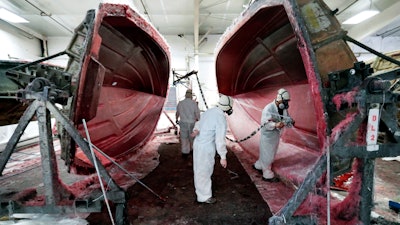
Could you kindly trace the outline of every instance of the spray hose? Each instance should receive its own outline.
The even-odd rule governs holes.
[[[268,123],[266,122],[263,124],[254,131],[251,134],[244,138],[239,140],[234,140],[228,137],[225,138],[232,142],[237,143],[245,141],[251,138],[252,137]]]
[[[279,122],[283,122],[285,126],[290,128],[294,126],[294,121],[291,117],[287,116],[285,116],[277,114],[271,114],[276,116],[280,119],[278,119]],[[229,141],[237,143],[245,141],[251,138],[252,137],[267,124],[267,122],[271,121],[273,120],[270,120],[264,123],[249,135],[246,137],[242,139],[238,140],[234,140],[228,137],[225,138],[229,140]]]

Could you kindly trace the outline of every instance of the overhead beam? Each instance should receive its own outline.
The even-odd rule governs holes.
[[[199,19],[200,11],[200,0],[194,0],[194,35],[194,50],[195,54],[197,54],[199,49],[199,35],[200,17]]]
[[[204,42],[202,41],[206,41],[205,40],[212,30],[213,29],[209,29],[206,33],[206,35],[205,33],[201,39],[200,38],[199,45],[200,45]]]
[[[43,10],[43,9],[29,1],[30,0],[25,0],[26,4],[27,3],[39,11],[41,16],[46,16],[51,20],[66,30],[70,33],[72,34],[74,33],[73,29],[70,28],[65,25],[54,18],[52,14]]]

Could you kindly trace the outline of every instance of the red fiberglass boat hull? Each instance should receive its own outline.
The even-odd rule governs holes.
[[[100,4],[93,21],[92,30],[87,31],[88,44],[84,55],[76,85],[76,93],[71,105],[70,118],[76,125],[82,135],[86,136],[82,123],[83,118],[87,122],[91,142],[106,154],[115,159],[119,157],[138,150],[150,140],[155,129],[163,108],[168,89],[168,82],[170,70],[169,51],[168,45],[156,29],[132,9],[125,5],[113,4]],[[86,170],[92,167],[90,162],[80,149],[75,149],[75,145],[66,138],[62,140],[63,149],[72,149],[66,151],[65,158],[70,158],[71,166],[78,170]],[[72,41],[70,50],[74,52],[74,43],[78,42],[80,29],[78,26],[76,34]],[[68,66],[67,71],[72,70],[75,62],[71,61]],[[107,161],[101,160],[107,165]]]
[[[281,88],[287,89],[291,97],[289,112],[295,123],[294,128],[286,128],[283,133],[273,168],[280,178],[291,182],[296,186],[300,185],[318,160],[324,153],[330,131],[344,119],[336,112],[327,112],[323,87],[328,81],[328,73],[351,68],[357,60],[346,42],[339,38],[344,32],[330,10],[323,1],[305,0],[292,1],[288,0],[262,0],[253,2],[224,34],[217,46],[216,67],[217,84],[220,93],[230,96],[234,99],[233,114],[227,118],[231,132],[236,140],[244,139],[260,127],[261,112],[265,106],[276,98],[277,90]],[[258,157],[260,135],[258,131],[256,135],[238,143],[247,156],[246,163],[253,164]],[[312,213],[310,208],[299,208],[298,213]],[[271,209],[274,213],[280,208],[270,204]],[[329,113],[329,123],[327,117]]]
[[[289,142],[308,150],[320,152],[326,138],[327,125],[324,116],[324,104],[321,98],[321,83],[326,82],[328,72],[341,70],[352,67],[356,59],[347,44],[341,40],[336,41],[313,52],[312,49],[314,45],[328,38],[325,30],[318,30],[305,37],[300,32],[300,26],[304,26],[301,21],[309,22],[304,15],[300,19],[295,17],[290,1],[257,1],[243,13],[236,23],[226,31],[217,47],[216,72],[218,87],[220,92],[233,97],[235,101],[235,109],[233,114],[228,118],[230,127],[236,139],[244,138],[259,127],[262,109],[270,102],[274,100],[279,88],[286,88],[291,95],[291,99],[289,111],[296,123],[295,130],[285,129],[287,134],[283,136],[285,142]],[[258,156],[258,137],[239,143],[243,148],[254,156]],[[332,36],[343,32],[335,18],[333,16],[326,18],[330,26],[326,28]],[[325,4],[319,1],[319,7],[328,10]],[[306,8],[308,1],[302,1],[302,5]],[[242,123],[236,121],[246,121],[246,127]]]

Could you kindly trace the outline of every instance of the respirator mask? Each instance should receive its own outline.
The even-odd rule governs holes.
[[[233,113],[233,109],[231,108],[228,110],[224,112],[227,113],[228,116],[232,114]]]
[[[279,108],[279,109],[283,110],[284,109],[288,109],[289,107],[289,101],[285,100],[284,99],[281,103],[280,102],[278,106]]]
[[[233,101],[230,97],[223,95],[221,95],[218,103],[218,107],[224,111],[228,116],[232,114],[233,113],[233,109],[232,107]]]

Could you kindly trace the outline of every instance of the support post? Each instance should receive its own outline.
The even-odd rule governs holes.
[[[360,218],[361,222],[365,225],[369,225],[370,224],[371,216],[371,211],[373,207],[373,203],[374,177],[374,173],[370,171],[374,171],[375,167],[375,159],[371,159],[365,158],[363,160],[362,180],[362,184],[360,194],[362,196],[360,204]]]
[[[35,100],[38,101],[38,107],[36,111],[37,120],[38,120],[40,143],[40,151],[42,159],[41,161],[42,167],[43,181],[45,189],[45,197],[47,205],[57,205],[64,198],[69,197],[67,193],[68,193],[62,185],[58,177],[58,171],[56,155],[54,149],[52,134],[50,114],[46,107],[46,101],[40,100]]]

